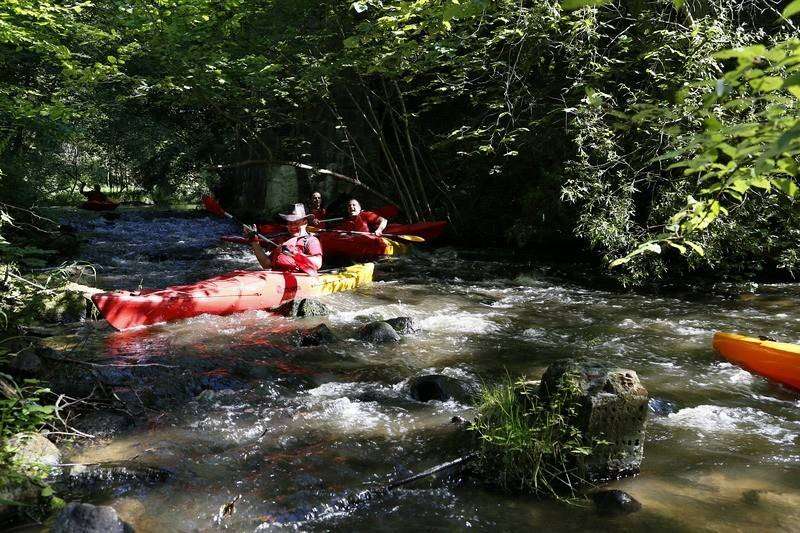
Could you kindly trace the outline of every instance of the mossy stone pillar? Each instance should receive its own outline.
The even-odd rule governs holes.
[[[648,393],[633,370],[618,368],[600,363],[582,363],[567,362],[552,364],[544,374],[539,391],[539,399],[546,404],[559,387],[567,385],[575,389],[578,397],[573,423],[581,431],[588,442],[604,441],[608,444],[593,447],[592,453],[582,460],[578,470],[590,482],[600,482],[636,474],[640,471],[644,448],[645,429],[648,412]]]

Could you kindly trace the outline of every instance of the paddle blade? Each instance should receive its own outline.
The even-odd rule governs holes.
[[[203,195],[202,202],[206,210],[213,214],[217,216],[223,217],[225,216],[225,212],[217,201],[210,195]]]
[[[410,242],[425,242],[425,239],[422,237],[414,235],[400,234],[383,234],[385,235]]]

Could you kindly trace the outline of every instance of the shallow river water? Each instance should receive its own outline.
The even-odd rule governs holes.
[[[214,388],[168,413],[149,413],[148,425],[96,445],[74,449],[68,461],[85,462],[127,459],[168,469],[173,475],[168,482],[97,496],[96,503],[111,504],[140,531],[195,531],[272,529],[382,531],[508,530],[542,528],[552,531],[732,531],[798,531],[800,525],[800,395],[725,362],[710,349],[715,330],[731,330],[800,342],[800,286],[763,284],[747,294],[697,297],[640,295],[588,289],[552,276],[545,267],[489,261],[479,252],[442,249],[378,265],[375,284],[360,291],[324,297],[334,314],[323,319],[291,320],[256,311],[227,317],[208,316],[126,332],[99,329],[90,340],[92,347],[113,360],[168,363],[177,356],[227,360],[231,366],[205,372],[217,378]],[[458,450],[450,418],[470,415],[470,407],[453,401],[420,403],[404,394],[403,381],[420,373],[445,373],[476,385],[524,375],[537,379],[552,360],[594,357],[636,371],[658,406],[650,416],[641,475],[611,484],[630,493],[644,505],[640,513],[616,518],[599,517],[589,505],[572,505],[499,495],[470,482],[424,481],[395,491],[386,497],[345,510],[328,507],[330,501],[454,458]],[[258,267],[246,248],[218,244],[217,237],[236,228],[216,220],[131,211],[111,222],[92,215],[75,222],[90,240],[83,258],[98,266],[96,285],[108,288],[155,287],[200,279],[232,269]],[[421,331],[397,344],[376,346],[355,340],[355,331],[366,321],[397,316],[413,316]],[[339,340],[324,347],[293,348],[285,339],[292,329],[320,324],[326,322]],[[230,369],[243,361],[266,369],[262,377],[231,377]],[[214,518],[222,505],[241,494],[234,514],[219,523]]]

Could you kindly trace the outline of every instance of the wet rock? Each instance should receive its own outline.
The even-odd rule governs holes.
[[[115,510],[108,506],[98,506],[77,502],[70,502],[58,516],[51,530],[52,533],[115,533],[132,532],[133,528],[119,518]]]
[[[9,439],[7,445],[10,450],[14,452],[16,461],[33,466],[42,464],[51,466],[60,463],[61,458],[61,454],[57,447],[44,436],[38,433],[26,433],[17,433]]]
[[[394,318],[385,320],[385,322],[392,326],[397,333],[404,335],[416,333],[418,331],[412,318],[410,317],[398,317]]]
[[[380,343],[397,342],[401,340],[401,336],[397,332],[391,325],[384,321],[379,321],[366,324],[359,331],[358,335],[361,340],[373,343]]]
[[[618,516],[633,513],[641,510],[642,506],[640,502],[624,491],[618,490],[604,490],[591,494],[597,513],[604,516]]]
[[[119,499],[114,502],[113,507],[117,512],[120,519],[129,523],[135,523],[146,513],[146,509],[143,503],[139,499],[129,497]]]
[[[112,492],[119,494],[135,489],[143,485],[151,485],[167,481],[171,476],[170,472],[157,467],[153,467],[128,461],[118,461],[95,464],[83,465],[74,465],[62,471],[60,475],[53,480],[60,492],[66,492],[75,497],[88,497],[99,492]]]
[[[122,413],[106,411],[94,411],[78,417],[72,424],[78,430],[96,437],[105,438],[129,430],[134,426],[135,422],[131,416]]]
[[[415,400],[422,402],[427,402],[433,400],[441,401],[454,400],[460,402],[468,402],[475,392],[472,386],[454,378],[439,374],[431,374],[410,378],[404,388],[405,392]]]
[[[576,412],[571,422],[580,429],[583,436],[589,441],[602,440],[610,444],[595,447],[591,454],[580,460],[579,466],[584,478],[591,482],[599,482],[636,474],[640,471],[645,439],[645,426],[648,414],[648,393],[633,370],[617,368],[598,363],[585,363],[563,362],[550,365],[542,378],[538,393],[539,398],[546,406],[562,386],[577,391]]]
[[[34,348],[30,348],[20,351],[10,362],[10,367],[18,372],[29,374],[34,374],[41,368],[41,360]]]
[[[294,300],[283,305],[277,312],[285,316],[299,318],[325,316],[330,314],[329,308],[323,303],[313,299],[303,299],[299,300]]]
[[[313,328],[306,329],[295,331],[291,336],[291,340],[292,344],[302,347],[311,346],[317,346],[335,342],[337,339],[326,324],[320,324]]]
[[[678,411],[677,405],[673,402],[658,398],[649,398],[648,406],[651,413],[657,416],[667,416]]]

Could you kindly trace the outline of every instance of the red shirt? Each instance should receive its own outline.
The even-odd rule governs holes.
[[[325,223],[319,222],[325,219],[327,212],[325,208],[320,207],[320,208],[311,210],[311,213],[318,222],[316,225],[321,228],[325,228]]]
[[[294,254],[300,254],[308,256],[322,255],[322,248],[318,239],[312,235],[293,237],[284,242],[281,246],[273,249],[270,255],[273,270],[290,271],[301,271],[294,258]]]
[[[382,217],[375,213],[370,211],[362,211],[359,214],[344,221],[341,225],[341,229],[349,231],[370,232],[377,228],[379,225]]]

